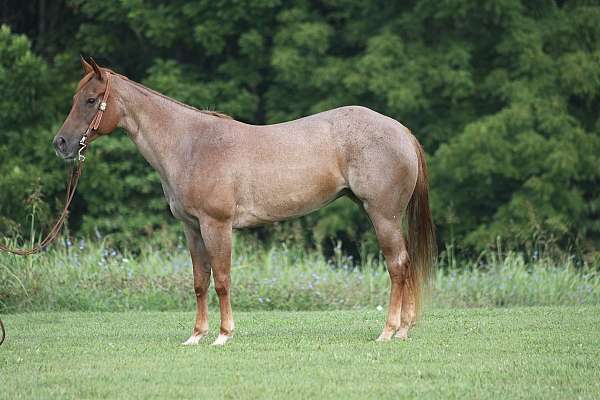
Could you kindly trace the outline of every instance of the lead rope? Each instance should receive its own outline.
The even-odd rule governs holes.
[[[68,173],[68,181],[65,205],[55,224],[45,238],[38,244],[30,248],[20,249],[9,247],[0,243],[0,251],[7,252],[17,255],[24,256],[32,255],[40,252],[55,240],[65,222],[69,212],[69,208],[73,199],[83,168],[83,162],[80,160],[75,168],[71,165],[69,166]]]
[[[78,185],[79,179],[83,171],[83,164],[85,160],[85,152],[88,146],[90,135],[97,131],[107,106],[107,102],[111,87],[110,72],[106,76],[107,81],[105,91],[97,111],[81,139],[79,143],[78,158],[76,167],[70,164],[68,170],[68,180],[67,184],[65,205],[55,224],[45,238],[38,244],[30,248],[21,249],[9,247],[0,243],[0,252],[6,252],[21,256],[26,256],[36,254],[40,252],[56,240],[66,220],[69,213],[69,209],[75,194]],[[6,335],[4,326],[0,318],[0,346],[4,342]]]

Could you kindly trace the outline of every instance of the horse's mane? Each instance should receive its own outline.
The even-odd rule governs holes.
[[[172,98],[152,89],[132,80],[125,76],[117,73],[107,68],[101,68],[101,71],[106,72],[112,75],[117,76],[124,79],[130,83],[143,91],[147,91],[164,99],[168,100],[188,109],[190,109],[204,114],[209,115],[220,118],[227,119],[233,119],[232,117],[226,114],[220,112],[209,110],[199,109]],[[81,79],[78,85],[77,90],[78,91],[87,83],[93,78],[94,74],[93,71],[85,76]]]

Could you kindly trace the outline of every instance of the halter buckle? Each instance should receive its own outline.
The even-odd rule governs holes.
[[[106,110],[107,104],[106,102],[101,102],[99,106],[99,110],[104,111]]]
[[[85,161],[85,157],[82,152],[88,146],[85,144],[87,137],[85,134],[80,141],[79,143],[81,147],[80,148],[78,151],[78,159],[80,162],[84,162]]]

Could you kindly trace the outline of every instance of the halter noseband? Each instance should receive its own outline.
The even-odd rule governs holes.
[[[93,118],[82,137],[79,143],[80,144],[80,148],[78,152],[78,159],[80,162],[84,162],[85,158],[84,154],[85,150],[88,146],[86,143],[87,139],[89,138],[91,133],[96,132],[102,119],[103,114],[107,106],[107,102],[111,87],[111,80],[110,73],[106,73],[106,87],[97,111]]]

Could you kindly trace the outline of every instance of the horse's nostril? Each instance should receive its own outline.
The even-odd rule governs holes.
[[[55,147],[60,151],[64,151],[66,147],[66,141],[63,136],[59,136],[55,138],[54,143]]]

